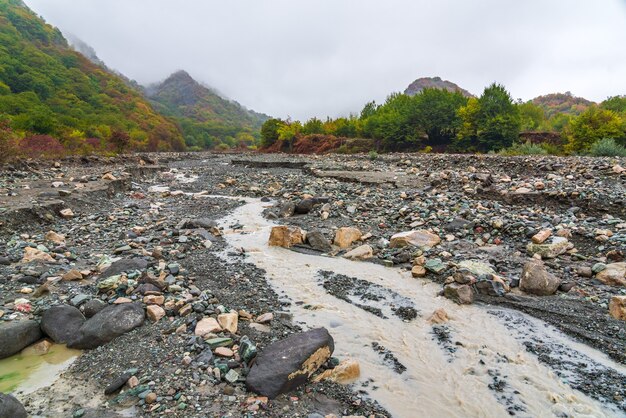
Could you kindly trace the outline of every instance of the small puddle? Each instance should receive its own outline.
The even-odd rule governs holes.
[[[589,378],[590,374],[577,374],[576,368],[592,363],[594,373],[626,377],[626,368],[598,351],[573,341],[557,330],[519,312],[488,309],[478,305],[459,306],[437,295],[441,287],[427,280],[411,278],[410,273],[373,264],[304,254],[267,245],[272,223],[261,215],[267,204],[257,199],[239,198],[247,203],[219,222],[231,247],[245,249],[248,261],[265,270],[269,281],[279,295],[294,302],[289,309],[297,320],[309,327],[326,327],[335,338],[335,357],[355,358],[361,365],[361,378],[354,388],[364,391],[396,417],[423,417],[510,416],[607,417],[624,416],[626,408],[622,402],[598,396],[593,398],[575,389],[572,384],[576,377]],[[542,343],[547,349],[558,348],[553,354],[563,359],[561,368],[568,367],[568,372],[547,366],[526,348],[528,343]],[[398,317],[389,307],[405,306],[407,300],[418,316],[413,319]],[[437,309],[445,309],[451,320],[441,325],[432,325],[427,318]],[[333,284],[339,277],[341,289],[333,291]],[[243,230],[230,230],[233,224],[243,226]],[[227,249],[222,256],[229,261]]]
[[[28,394],[44,387],[50,386],[59,377],[62,372],[66,370],[81,353],[79,350],[69,349],[65,345],[53,344],[47,353],[43,354],[32,347],[25,348],[21,353],[5,359],[0,360],[0,392],[7,393],[19,393]]]

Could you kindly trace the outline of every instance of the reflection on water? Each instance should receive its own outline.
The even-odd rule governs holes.
[[[65,369],[67,369],[80,353],[79,350],[68,349],[65,345],[53,344],[47,353],[43,354],[32,347],[28,347],[19,354],[5,359],[0,360],[0,392],[6,393],[13,392],[31,393],[38,389],[51,385]]]

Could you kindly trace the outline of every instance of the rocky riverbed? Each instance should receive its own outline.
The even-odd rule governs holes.
[[[626,378],[620,366],[626,361],[626,225],[625,160],[537,157],[391,155],[372,160],[364,156],[290,157],[275,155],[159,154],[113,158],[87,158],[4,167],[0,180],[0,352],[5,358],[34,343],[43,354],[55,343],[83,350],[78,358],[47,387],[25,394],[18,385],[10,390],[32,416],[163,416],[412,416],[398,407],[383,377],[420,375],[418,360],[392,342],[373,338],[359,327],[379,322],[418,335],[422,329],[440,353],[442,364],[485,363],[492,410],[526,417],[543,403],[516,386],[516,371],[494,361],[517,348],[513,339],[494,357],[471,352],[472,325],[459,320],[465,311],[513,329],[523,356],[541,372],[556,374],[564,389],[554,397],[581,396],[581,405],[554,400],[552,413],[616,416],[626,413]],[[379,275],[404,274],[401,287],[359,273],[359,267]],[[311,292],[299,294],[280,281],[305,280]],[[264,212],[266,225],[245,210]],[[413,287],[423,285],[431,293],[415,295]],[[554,341],[539,338],[548,326]],[[331,264],[334,259],[351,259],[346,266]],[[413,378],[397,382],[410,390]],[[342,317],[352,311],[354,325]],[[290,358],[276,367],[275,357]]]

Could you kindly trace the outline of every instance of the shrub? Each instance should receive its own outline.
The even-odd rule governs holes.
[[[626,157],[626,147],[619,145],[614,139],[610,138],[604,138],[594,143],[591,147],[589,153],[590,155],[600,157],[600,156],[617,157]]]
[[[11,160],[17,156],[18,152],[16,135],[9,126],[7,121],[0,120],[0,164],[5,163]]]
[[[19,146],[21,151],[25,156],[33,158],[57,158],[63,156],[65,153],[65,149],[58,139],[46,135],[35,135],[26,137],[20,141]]]
[[[524,143],[514,143],[511,147],[504,149],[499,153],[502,155],[509,155],[511,156],[516,155],[547,155],[548,151],[540,145],[534,144],[528,141]]]
[[[378,159],[378,153],[374,150],[370,150],[368,154],[369,159],[373,161],[377,159]]]

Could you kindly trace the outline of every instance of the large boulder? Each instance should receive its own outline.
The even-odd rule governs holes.
[[[437,235],[425,230],[417,230],[413,231],[409,231],[398,233],[392,236],[390,240],[390,248],[399,248],[409,246],[414,246],[423,249],[429,249],[437,245],[441,242],[441,238]]]
[[[304,384],[317,369],[329,359],[334,350],[334,340],[325,328],[318,328],[307,332],[295,334],[283,340],[274,343],[265,348],[257,357],[251,368],[246,381],[246,385],[249,390],[272,399],[281,394],[289,392]]]
[[[301,229],[297,227],[281,226],[276,226],[272,228],[269,240],[269,246],[277,246],[285,248],[289,248],[295,245],[304,243],[305,235]]]
[[[112,263],[101,275],[100,278],[103,279],[121,274],[121,273],[135,271],[142,271],[146,269],[149,263],[144,259],[140,258],[131,258],[129,259],[122,259]]]
[[[539,244],[532,242],[527,245],[527,250],[531,255],[538,254],[544,259],[551,258],[555,258],[560,255],[565,253],[570,247],[570,242],[566,238],[557,236],[552,238],[550,242],[546,243],[546,242]]]
[[[43,313],[41,320],[41,330],[56,343],[62,344],[67,343],[77,338],[79,330],[86,320],[80,310],[74,307],[67,305],[58,305],[50,308]]]
[[[114,339],[142,325],[145,318],[145,314],[144,310],[140,304],[131,303],[116,305],[110,305],[85,322],[79,330],[78,336],[75,340],[68,343],[68,347],[82,349],[92,349],[105,344]]]
[[[600,281],[605,284],[615,286],[622,286],[626,287],[626,262],[616,263],[608,264],[605,269],[601,271],[596,275],[596,279]]]
[[[0,359],[8,357],[18,353],[23,349],[41,339],[43,336],[38,322],[31,320],[20,321],[0,322]]]
[[[547,271],[543,263],[537,260],[531,260],[524,265],[519,286],[521,290],[527,293],[540,296],[546,296],[554,294],[557,290],[561,283],[559,279]]]
[[[334,242],[335,245],[343,249],[351,247],[353,243],[360,240],[362,236],[361,231],[356,228],[348,227],[342,227],[337,230],[335,235]]]
[[[23,405],[16,398],[9,394],[0,393],[0,418],[26,418],[28,414]]]

